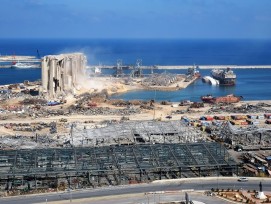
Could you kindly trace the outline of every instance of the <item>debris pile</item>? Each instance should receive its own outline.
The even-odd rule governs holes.
[[[249,126],[238,126],[234,125],[229,121],[225,121],[221,123],[212,123],[217,125],[211,126],[213,138],[224,142],[229,144],[233,146],[240,145],[242,145],[244,150],[247,149],[247,150],[254,149],[266,149],[270,148],[271,149],[270,145],[271,143],[271,128],[267,127],[261,127],[253,125]]]
[[[178,80],[178,76],[177,76],[174,74],[167,73],[164,73],[160,74],[154,74],[147,78],[142,81],[142,85],[147,86],[169,86],[169,85],[174,83]]]
[[[114,109],[107,107],[87,107],[76,105],[74,105],[69,108],[69,112],[74,115],[74,114],[89,115],[127,115],[136,114],[141,112],[140,108],[138,108],[132,107],[132,106],[120,109]]]
[[[22,136],[24,135],[18,135],[18,134],[14,136],[4,135],[6,136],[0,136],[0,145],[1,149],[31,149],[48,147],[52,148],[53,147],[61,146],[62,143],[63,145],[63,141],[58,139],[58,140],[55,139],[46,134],[42,135],[39,135],[37,134],[30,137]]]
[[[41,98],[33,97],[31,98],[26,98],[20,102],[20,104],[25,105],[41,105],[45,106],[47,104],[47,100]]]
[[[211,114],[223,112],[232,113],[263,113],[267,111],[268,110],[264,107],[269,107],[264,104],[258,104],[254,105],[248,104],[244,104],[240,106],[236,106],[230,105],[224,104],[226,105],[214,105],[205,113],[207,114]]]
[[[167,143],[177,143],[194,142],[198,142],[205,141],[205,137],[202,132],[193,127],[179,121],[169,121],[165,122],[153,121],[134,121],[124,122],[126,120],[130,119],[127,117],[123,117],[123,122],[122,122],[108,124],[104,123],[100,128],[84,128],[82,125],[78,124],[73,128],[73,137],[74,145],[97,145],[101,146],[111,144],[144,144]]]
[[[108,105],[109,104],[119,107],[130,106],[137,106],[146,105],[150,102],[147,101],[133,100],[124,101],[126,100],[116,99],[112,99],[108,101]]]

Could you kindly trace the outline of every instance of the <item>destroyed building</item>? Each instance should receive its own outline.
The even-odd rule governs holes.
[[[86,56],[82,53],[69,53],[71,54],[52,55],[48,55],[43,57],[42,64],[42,88],[41,93],[42,93],[49,98],[54,98],[60,95],[62,95],[68,92],[74,93],[74,91],[80,87],[79,84],[81,76],[84,74],[86,67],[86,61],[87,63]]]

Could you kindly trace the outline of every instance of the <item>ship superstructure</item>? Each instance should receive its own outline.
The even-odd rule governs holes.
[[[220,85],[226,85],[231,86],[235,85],[236,81],[236,74],[229,68],[225,69],[227,70],[215,69],[214,68],[211,72],[213,78],[217,80],[218,80]]]

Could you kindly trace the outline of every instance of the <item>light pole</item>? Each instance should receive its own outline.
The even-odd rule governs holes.
[[[148,193],[145,193],[145,195],[147,198],[148,204],[149,204],[149,200]]]
[[[219,188],[218,183],[218,175],[217,178],[217,190]]]
[[[217,173],[217,190],[219,187],[218,183],[219,175],[219,168],[218,166]]]
[[[70,188],[68,189],[70,197],[70,202],[72,202],[72,193]]]

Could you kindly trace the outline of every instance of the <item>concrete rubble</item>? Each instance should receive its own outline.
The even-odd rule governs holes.
[[[122,121],[103,121],[99,124],[95,123],[64,123],[61,125],[54,122],[34,124],[24,123],[16,124],[14,123],[4,124],[4,127],[8,129],[12,129],[18,133],[14,136],[9,135],[3,136],[0,145],[2,149],[7,149],[12,148],[16,149],[24,146],[24,148],[42,148],[44,145],[52,147],[65,146],[101,146],[111,144],[143,144],[166,143],[200,142],[205,141],[206,138],[202,132],[181,122],[176,121],[158,122],[154,121],[136,122],[135,121],[125,122],[128,117],[124,117]],[[35,133],[28,137],[23,136],[23,132],[28,132]],[[65,134],[62,132],[58,133],[58,128],[64,128],[67,130]],[[37,131],[40,131],[44,129],[44,134],[38,134]],[[22,131],[22,135],[18,134]],[[28,147],[24,144],[28,143]]]
[[[171,84],[176,83],[174,82],[178,81],[178,76],[177,76],[174,74],[167,73],[164,73],[160,74],[153,74],[149,77],[148,77],[142,81],[142,85],[147,86],[169,86]]]
[[[214,105],[205,113],[208,114],[215,114],[220,112],[235,113],[261,113],[266,111],[268,110],[264,108],[266,107],[270,107],[270,105],[263,103],[259,103],[255,105],[252,105],[248,103],[247,103],[240,106],[234,106],[225,104],[223,105]]]
[[[0,108],[2,121],[9,120],[15,117],[23,119],[29,118],[34,119],[56,117],[62,116],[66,118],[56,119],[54,123],[49,122],[36,124],[30,121],[23,123],[2,123],[0,126],[12,131],[19,135],[28,135],[35,136],[36,133],[40,135],[46,135],[53,138],[62,135],[64,139],[57,142],[52,142],[54,146],[63,145],[66,141],[70,140],[70,130],[71,124],[67,122],[67,118],[71,116],[78,115],[90,116],[103,115],[122,116],[121,123],[130,119],[134,114],[138,114],[150,110],[159,111],[162,107],[157,106],[158,103],[153,100],[149,101],[145,101],[133,100],[129,101],[109,99],[109,95],[106,90],[100,92],[84,93],[75,96],[75,102],[67,105],[65,100],[59,99],[55,106],[51,106],[43,96],[33,96],[28,93],[22,92],[20,87],[24,86],[19,84],[16,89],[7,89],[7,91],[0,92],[1,100]],[[175,111],[174,107],[168,116],[188,114],[194,114],[203,110],[208,110],[201,114],[210,115],[215,115],[231,113],[236,114],[246,114],[263,115],[271,110],[269,103],[259,103],[254,105],[247,103],[233,106],[225,104],[219,105],[209,105],[206,107],[192,107],[193,102],[181,106],[165,101],[160,102],[164,106],[174,106],[177,105]],[[253,142],[249,137],[254,137],[255,145],[257,142],[255,135],[257,131],[251,128],[256,126],[249,126],[245,129],[241,127],[237,134],[242,135],[246,132],[251,132],[245,136],[237,136],[236,132],[225,131],[227,125],[221,125],[220,121],[210,124],[206,130],[211,129],[212,135],[225,141],[230,140],[232,144],[241,144],[245,146]],[[265,131],[262,135],[261,143],[263,147],[268,145],[269,138],[268,133],[265,137]],[[33,87],[38,86],[39,82],[26,85],[23,88]],[[264,130],[270,127],[261,123],[258,129]],[[12,106],[7,102],[11,100],[17,101]],[[200,134],[194,138],[195,141],[203,137]],[[99,106],[100,103],[105,103],[110,106]],[[179,142],[179,137],[171,141]],[[115,143],[119,140],[113,140],[108,143]],[[90,138],[96,145],[95,138]],[[147,138],[144,138],[144,141],[151,141]],[[134,142],[133,137],[128,140]],[[157,143],[162,138],[155,140]],[[236,129],[237,126],[230,125]],[[95,131],[98,131],[94,125]],[[226,137],[225,132],[228,132]],[[223,133],[223,136],[219,136]]]
[[[98,128],[95,125],[91,126],[95,128],[88,128],[84,125],[77,124],[73,129],[73,139],[77,141],[73,143],[77,146],[80,145],[97,145],[101,146],[111,144],[144,144],[167,143],[175,143],[198,142],[207,140],[203,133],[196,129],[181,122],[177,121],[158,122],[154,121],[131,121],[129,122],[121,122],[110,124],[105,124]]]

